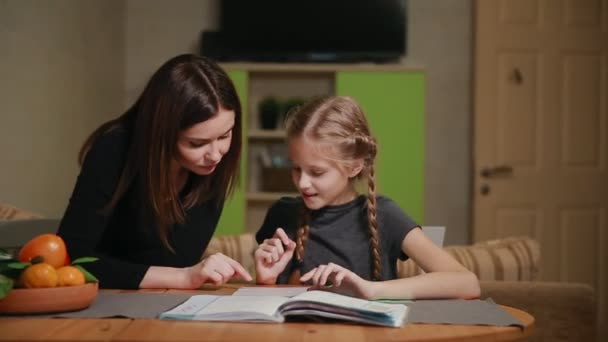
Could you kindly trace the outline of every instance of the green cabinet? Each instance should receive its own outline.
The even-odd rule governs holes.
[[[227,201],[217,231],[218,236],[257,230],[268,207],[281,196],[296,194],[264,192],[258,183],[262,171],[256,169],[257,147],[261,144],[284,144],[284,133],[279,129],[275,131],[264,131],[259,129],[257,114],[257,103],[265,96],[274,96],[279,98],[300,97],[329,94],[353,96],[364,110],[379,144],[376,174],[378,193],[393,198],[413,219],[422,224],[424,214],[424,131],[425,76],[422,70],[396,66],[253,64],[224,64],[225,68],[235,84],[243,105],[243,145],[240,184],[233,197]]]
[[[241,155],[241,163],[238,187],[235,190],[231,198],[226,201],[216,232],[219,235],[225,235],[242,233],[245,226],[246,198],[245,190],[247,167],[247,130],[247,107],[248,99],[247,95],[248,73],[243,70],[229,70],[228,73],[234,84],[241,101],[242,111],[242,125],[243,143]]]
[[[391,198],[417,222],[422,223],[424,214],[424,75],[420,72],[392,72],[346,71],[336,73],[336,94],[353,96],[364,110],[372,130],[378,141],[378,155],[376,165],[376,176],[378,192]]]

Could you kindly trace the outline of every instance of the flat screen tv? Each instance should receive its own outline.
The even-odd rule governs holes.
[[[407,25],[406,0],[227,0],[220,0],[220,28],[218,32],[203,34],[202,45],[202,53],[223,61],[311,62],[388,62],[397,60],[406,53],[406,29]]]

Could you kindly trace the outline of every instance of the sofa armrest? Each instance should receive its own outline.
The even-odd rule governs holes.
[[[481,298],[492,298],[496,303],[524,310],[535,317],[535,328],[531,341],[594,341],[596,337],[596,316],[595,291],[591,286],[580,283],[547,282],[533,281],[481,281]]]
[[[35,213],[24,210],[8,204],[0,202],[0,220],[15,220],[32,219],[36,219],[43,217]]]

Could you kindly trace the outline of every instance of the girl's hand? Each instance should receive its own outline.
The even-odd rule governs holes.
[[[206,283],[210,283],[216,285],[221,285],[227,282],[234,277],[238,277],[247,281],[251,281],[252,277],[240,263],[221,253],[216,253],[206,258],[194,266],[186,268],[186,279],[185,281],[189,288],[197,288]]]
[[[300,281],[312,283],[312,287],[308,290],[319,290],[328,291],[365,299],[372,299],[374,296],[375,283],[363,279],[353,272],[343,267],[333,263],[325,265],[321,265],[313,269],[301,276]]]
[[[256,273],[256,282],[259,284],[275,284],[278,276],[285,268],[288,263],[292,258],[297,244],[289,238],[282,228],[278,228],[271,239],[266,239],[256,250],[254,254]]]

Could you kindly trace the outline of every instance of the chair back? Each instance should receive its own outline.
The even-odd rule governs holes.
[[[434,243],[440,247],[443,247],[444,239],[446,228],[445,226],[424,226],[423,225],[422,230]]]

